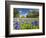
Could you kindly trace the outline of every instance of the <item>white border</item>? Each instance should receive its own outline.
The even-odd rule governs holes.
[[[42,14],[43,16],[42,11],[42,6],[37,6],[29,5],[31,6],[27,5],[10,5],[10,34],[20,34],[31,33],[37,33],[42,32]],[[27,8],[31,9],[29,8],[35,9],[39,9],[39,29],[35,29],[29,30],[31,29],[27,30],[13,30],[13,8]]]

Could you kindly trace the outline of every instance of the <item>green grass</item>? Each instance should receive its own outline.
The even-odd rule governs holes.
[[[32,18],[30,21],[30,23],[26,24],[26,21],[24,21],[24,24],[20,24],[20,28],[21,27],[20,29],[24,30],[23,29],[25,30],[26,29],[39,29],[39,25],[36,26],[32,25],[32,21],[36,20],[40,20],[37,18],[38,19]]]
[[[22,30],[23,29],[32,29],[30,28],[31,26],[32,25],[28,24],[23,23],[25,24],[20,24]]]
[[[22,30],[23,29],[39,29],[39,26],[34,26],[31,24],[20,24]]]

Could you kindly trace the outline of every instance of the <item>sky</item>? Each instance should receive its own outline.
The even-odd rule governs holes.
[[[30,11],[31,13],[33,9],[23,8],[15,8],[20,14],[20,16],[26,16],[29,12]]]

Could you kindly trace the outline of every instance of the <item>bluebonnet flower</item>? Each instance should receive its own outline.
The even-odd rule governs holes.
[[[34,21],[33,20],[32,25],[39,25],[39,22],[38,21]]]
[[[20,24],[21,23],[17,22],[14,24],[15,28],[16,29],[20,29]]]

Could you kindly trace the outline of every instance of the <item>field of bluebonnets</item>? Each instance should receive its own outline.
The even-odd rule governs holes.
[[[28,29],[39,29],[39,10],[37,9],[31,9],[19,8],[14,8],[14,17],[13,15],[14,19],[13,17],[13,23],[14,29],[19,30],[20,29],[22,30],[25,29],[23,30]]]

